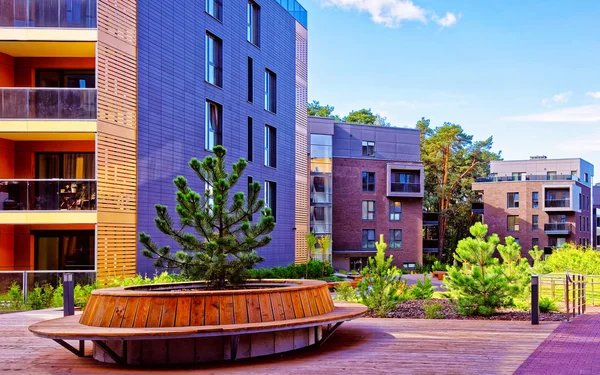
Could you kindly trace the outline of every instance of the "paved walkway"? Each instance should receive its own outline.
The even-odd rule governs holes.
[[[512,374],[554,330],[559,324],[552,322],[544,322],[536,327],[527,322],[382,319],[359,319],[345,324],[320,348],[310,348],[296,352],[237,362],[184,367],[121,367],[99,363],[89,358],[78,358],[51,340],[35,337],[26,329],[32,323],[61,316],[61,311],[44,310],[0,315],[0,374],[112,374],[150,375],[167,374],[269,374],[285,375],[292,374],[310,375],[333,374],[438,374],[451,375]],[[91,353],[91,345],[87,343],[87,352]]]
[[[600,313],[591,314],[577,317],[571,322],[562,323],[534,352],[519,368],[514,375],[567,375],[571,374],[584,375],[591,375],[600,374]]]

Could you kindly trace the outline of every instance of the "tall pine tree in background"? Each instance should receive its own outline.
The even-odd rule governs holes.
[[[157,228],[176,242],[181,249],[173,252],[169,246],[159,247],[146,233],[140,233],[139,238],[143,246],[143,255],[155,260],[154,265],[159,268],[178,269],[184,276],[198,280],[205,280],[213,287],[220,288],[245,282],[248,275],[247,271],[263,260],[255,250],[268,244],[272,239],[267,235],[276,227],[270,208],[264,208],[264,201],[260,199],[260,184],[255,182],[248,186],[248,197],[242,192],[231,194],[232,190],[242,175],[248,163],[242,158],[232,165],[232,173],[228,174],[225,169],[226,163],[226,149],[221,146],[215,146],[213,150],[214,156],[208,156],[201,162],[194,157],[188,164],[196,175],[207,187],[203,196],[189,188],[187,181],[182,175],[173,180],[176,187],[176,211],[179,217],[179,223],[175,223],[168,212],[167,207],[159,204],[155,206],[157,214],[155,221]],[[261,212],[259,221],[250,222],[252,215]]]

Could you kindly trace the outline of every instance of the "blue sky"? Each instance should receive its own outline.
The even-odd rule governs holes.
[[[600,15],[600,1],[507,0],[503,1],[472,0],[301,0],[309,15],[309,99],[336,106],[336,114],[343,116],[353,109],[369,107],[387,117],[394,126],[413,126],[420,117],[430,118],[434,126],[446,121],[459,124],[479,140],[493,134],[495,150],[502,150],[504,159],[522,159],[534,155],[546,155],[550,158],[581,157],[595,164],[600,175]]]

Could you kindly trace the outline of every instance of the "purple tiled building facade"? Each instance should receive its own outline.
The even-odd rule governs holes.
[[[386,254],[393,255],[395,265],[409,269],[422,262],[422,203],[424,183],[423,165],[420,161],[420,139],[418,130],[342,123],[335,123],[332,118],[309,117],[310,142],[311,218],[311,230],[316,236],[332,235],[332,261],[335,269],[359,270],[367,264],[367,258],[376,252],[375,243],[382,235],[388,246]]]

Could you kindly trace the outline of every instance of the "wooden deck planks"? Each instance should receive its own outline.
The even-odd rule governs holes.
[[[363,318],[344,324],[323,347],[299,352],[235,363],[191,368],[152,368],[152,374],[203,374],[216,373],[239,374],[312,374],[356,372],[407,374],[512,374],[519,366],[559,324],[551,322],[543,322],[537,327],[527,322],[425,320],[375,319]],[[123,368],[98,363],[89,358],[78,358],[50,340],[35,337],[27,331],[27,326],[38,321],[62,316],[62,312],[46,310],[0,315],[0,370],[4,373],[59,373],[82,374],[116,373],[139,374],[147,373],[148,369],[140,368]],[[88,342],[88,353],[92,348]]]

